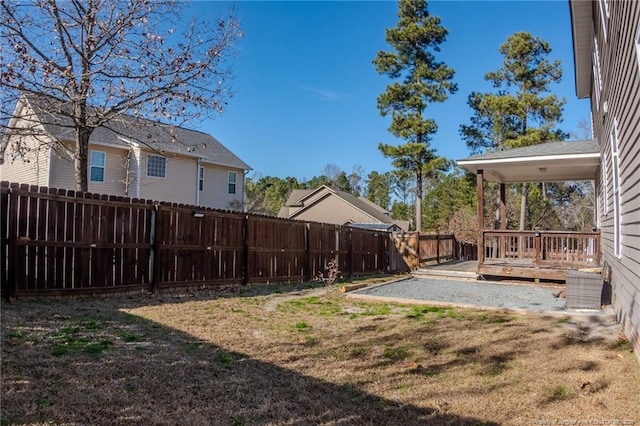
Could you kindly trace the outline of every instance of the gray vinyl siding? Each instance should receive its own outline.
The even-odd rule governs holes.
[[[603,258],[612,268],[613,301],[616,312],[628,335],[634,343],[636,351],[640,350],[640,337],[638,333],[640,326],[640,72],[634,39],[640,17],[640,1],[609,1],[610,15],[606,40],[604,36],[598,1],[593,3],[593,24],[597,35],[601,64],[603,86],[599,109],[595,102],[592,84],[592,108],[595,136],[599,143],[606,168],[608,200],[603,200],[604,188],[598,184],[601,199],[607,203],[608,213],[601,211],[602,247]],[[614,236],[614,205],[613,170],[610,134],[615,119],[617,125],[620,189],[621,257],[615,257]],[[607,102],[606,113],[603,102]]]

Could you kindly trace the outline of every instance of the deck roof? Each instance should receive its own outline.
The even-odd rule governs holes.
[[[600,164],[600,152],[597,142],[593,140],[583,140],[579,141],[569,141],[553,142],[478,155],[456,161],[458,165],[475,174],[479,170],[483,170],[484,180],[501,183],[544,182],[555,182],[589,180],[594,180]]]

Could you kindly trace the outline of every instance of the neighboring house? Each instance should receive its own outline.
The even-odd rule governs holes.
[[[342,225],[352,225],[360,228],[379,229],[381,225],[384,230],[399,231],[408,231],[408,222],[391,219],[389,212],[363,197],[356,197],[346,192],[333,189],[324,185],[314,190],[293,190],[285,204],[277,216],[292,219]]]
[[[598,197],[597,211],[602,235],[602,259],[612,267],[613,304],[619,319],[635,348],[636,354],[640,353],[640,113],[640,2],[604,0],[594,1],[570,0],[576,79],[576,90],[578,98],[590,98],[594,138],[598,143],[601,156],[601,166],[596,178],[596,189]]]
[[[251,168],[213,137],[205,133],[151,121],[125,116],[95,129],[91,135],[88,156],[88,192],[187,204],[223,209],[243,210],[245,172]],[[50,107],[45,107],[41,97],[22,96],[7,129],[24,129],[24,131],[10,130],[4,135],[0,149],[0,180],[63,189],[75,189],[74,161],[66,150],[73,151],[75,135],[69,118],[52,112]]]

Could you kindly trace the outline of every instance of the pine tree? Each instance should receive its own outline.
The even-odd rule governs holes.
[[[567,135],[556,127],[561,122],[563,107],[566,101],[549,92],[551,84],[559,82],[562,76],[562,69],[559,60],[551,62],[548,57],[552,51],[549,43],[526,32],[515,32],[500,47],[500,52],[503,56],[503,66],[496,71],[487,73],[484,79],[493,83],[497,93],[471,93],[467,104],[475,111],[470,125],[461,125],[460,132],[472,153],[489,152],[538,144],[553,141],[563,140]],[[523,183],[521,197],[520,230],[524,229],[527,204],[528,185]]]
[[[408,171],[416,177],[416,229],[421,230],[423,179],[428,172],[439,170],[438,163],[443,163],[430,147],[431,136],[438,130],[435,120],[424,116],[425,109],[431,103],[444,101],[458,89],[453,82],[454,70],[436,60],[434,52],[439,52],[448,32],[441,24],[440,18],[429,14],[426,0],[399,0],[398,27],[386,29],[386,41],[393,48],[394,52],[379,51],[373,63],[378,72],[395,80],[377,99],[377,105],[382,117],[391,113],[392,121],[389,131],[395,136],[407,141],[405,145],[395,146],[380,143],[379,148],[383,155],[393,159],[392,164],[398,169]]]

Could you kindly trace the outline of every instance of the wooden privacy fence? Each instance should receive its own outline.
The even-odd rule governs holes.
[[[475,256],[471,254],[477,250],[475,245],[460,243],[456,241],[454,234],[450,233],[419,233],[415,232],[398,234],[394,235],[394,243],[397,249],[402,255],[406,263],[410,268],[415,269],[435,263],[440,263],[448,261],[461,259],[468,260],[473,260]]]
[[[375,274],[389,270],[389,254],[394,248],[388,233],[316,223],[309,223],[256,215],[118,197],[1,182],[1,231],[2,289],[7,296],[26,296],[101,293],[236,284],[280,282],[309,280],[319,271],[324,271],[329,260],[336,259],[343,276]]]

